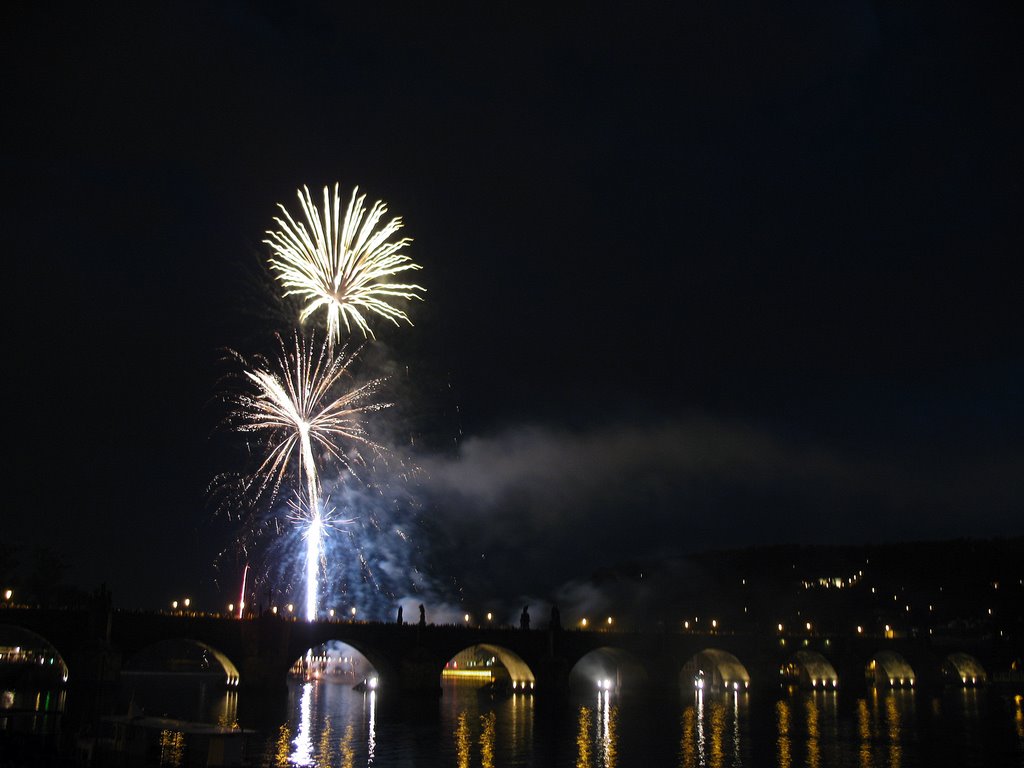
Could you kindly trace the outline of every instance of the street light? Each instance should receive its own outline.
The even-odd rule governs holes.
[[[4,593],[4,599],[9,602],[12,598],[13,594],[13,590],[11,589],[6,589]]]
[[[581,621],[581,627],[586,628],[588,624],[588,620],[584,617]]]
[[[185,598],[184,601],[184,607],[187,608],[190,606],[190,598]]]

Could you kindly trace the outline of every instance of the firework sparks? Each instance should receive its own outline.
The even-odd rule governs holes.
[[[261,361],[244,372],[247,390],[235,396],[234,426],[238,431],[262,433],[267,437],[267,453],[252,479],[258,496],[270,490],[272,498],[276,496],[287,473],[296,469],[305,487],[306,506],[293,504],[294,519],[302,519],[305,526],[306,550],[306,616],[309,621],[317,617],[318,579],[326,529],[331,522],[330,512],[324,513],[321,501],[321,486],[314,449],[318,449],[326,460],[335,462],[351,471],[359,453],[348,456],[344,449],[361,445],[379,449],[369,439],[364,426],[365,414],[389,406],[371,401],[383,381],[379,379],[347,390],[343,385],[350,376],[349,368],[356,356],[336,352],[326,340],[316,352],[316,345],[296,335],[294,350],[288,351],[279,337],[281,351],[275,370]]]
[[[402,250],[412,241],[408,238],[391,239],[403,226],[399,216],[378,229],[378,224],[387,211],[387,205],[379,200],[368,210],[364,207],[365,195],[358,195],[358,187],[354,189],[343,220],[340,216],[341,200],[337,183],[332,193],[324,186],[322,217],[306,186],[297,192],[305,220],[297,222],[283,205],[278,205],[284,217],[273,219],[280,229],[266,232],[273,255],[268,263],[285,289],[284,296],[297,295],[305,302],[299,316],[302,323],[322,308],[326,311],[326,325],[329,342],[341,340],[342,329],[349,334],[353,323],[368,337],[374,336],[365,314],[376,314],[398,325],[400,320],[411,323],[407,313],[391,304],[394,299],[420,299],[424,288],[412,283],[390,283],[389,279],[402,272],[421,269]]]

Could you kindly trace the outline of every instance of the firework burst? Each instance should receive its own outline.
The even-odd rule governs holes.
[[[305,503],[291,501],[292,519],[303,525],[306,542],[306,616],[311,621],[317,616],[318,582],[326,530],[336,522],[330,509],[325,513],[321,499],[322,491],[315,450],[325,462],[332,462],[354,473],[354,464],[360,461],[359,447],[368,447],[376,451],[381,448],[369,439],[364,422],[368,413],[386,408],[388,404],[372,402],[383,380],[379,379],[349,389],[344,386],[351,378],[350,367],[356,356],[336,351],[326,340],[319,346],[296,335],[293,349],[287,349],[284,340],[279,337],[280,354],[275,366],[259,360],[244,371],[245,389],[233,397],[235,407],[231,422],[236,431],[257,433],[265,437],[266,454],[247,486],[257,497],[269,493],[271,501],[276,497],[287,474],[297,470],[305,490]]]
[[[354,189],[343,219],[341,215],[341,199],[337,183],[332,193],[324,186],[322,215],[305,186],[297,192],[305,221],[296,221],[283,205],[279,205],[283,218],[274,217],[279,230],[266,232],[273,255],[269,260],[270,268],[285,289],[285,296],[298,296],[304,304],[299,319],[303,322],[323,308],[326,313],[326,326],[329,343],[336,342],[355,325],[368,337],[374,336],[365,315],[376,314],[398,325],[400,320],[411,323],[407,314],[392,303],[395,299],[420,299],[424,288],[416,284],[388,282],[392,277],[406,271],[421,269],[402,250],[412,242],[410,238],[392,239],[403,226],[401,217],[394,218],[382,227],[377,227],[387,210],[386,204],[379,200],[368,210],[364,207],[365,195],[358,195],[358,187]]]

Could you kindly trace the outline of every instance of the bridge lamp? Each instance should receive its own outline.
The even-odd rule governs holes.
[[[172,608],[172,609],[177,610],[178,606],[178,602],[179,601],[175,600],[171,602]]]
[[[690,622],[687,620],[683,622],[684,629],[688,630],[690,626]]]
[[[468,623],[470,619],[470,615],[467,613],[468,614],[464,614],[464,622]]]
[[[233,613],[234,609],[234,604],[230,603],[229,603],[227,607],[227,609],[229,613]]]
[[[586,628],[588,624],[588,622],[587,618],[583,618],[581,621],[581,627]]]
[[[611,618],[610,615],[607,619],[607,625],[611,626],[613,622],[612,616]]]
[[[354,605],[351,609],[351,614],[353,618],[356,616],[357,612],[357,609]]]
[[[294,605],[290,603],[288,604],[287,604],[286,608],[289,613],[292,613],[294,610]]]
[[[863,632],[863,627],[860,625],[859,624],[856,628],[856,630],[858,634],[862,634]]]
[[[11,589],[6,589],[4,593],[4,599],[8,601],[12,599],[13,594],[13,590]]]
[[[183,602],[184,602],[184,607],[188,608],[190,605],[190,598],[185,598]]]
[[[271,608],[273,614],[276,615],[278,612],[278,608],[277,606],[273,606],[272,609]]]
[[[712,619],[711,623],[712,629],[717,629],[717,626],[718,624],[716,619]]]
[[[329,611],[329,615],[332,620],[335,616],[335,609],[330,609]]]
[[[492,617],[493,618],[491,611],[486,614],[486,617],[488,622],[492,621]]]

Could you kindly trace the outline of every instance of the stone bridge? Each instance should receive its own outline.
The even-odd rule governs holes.
[[[53,646],[67,664],[71,684],[116,683],[122,663],[163,640],[183,639],[209,649],[224,667],[226,684],[253,690],[284,688],[290,667],[310,649],[339,640],[359,650],[376,669],[382,687],[412,693],[438,693],[442,670],[448,661],[467,648],[482,646],[504,664],[514,683],[541,695],[564,692],[573,684],[596,685],[604,681],[620,689],[639,688],[670,690],[702,683],[706,674],[709,685],[755,689],[779,686],[781,669],[788,669],[795,684],[830,686],[839,680],[844,688],[865,688],[865,670],[877,666],[877,682],[929,688],[942,684],[944,664],[948,679],[951,654],[973,660],[986,671],[1007,669],[1016,652],[991,640],[962,638],[949,644],[926,638],[887,638],[854,634],[847,636],[780,635],[776,633],[648,633],[595,630],[530,630],[466,626],[403,625],[339,620],[307,623],[270,614],[251,619],[199,614],[176,614],[102,610],[53,610],[12,608],[0,611],[0,625],[12,625],[33,632]]]

